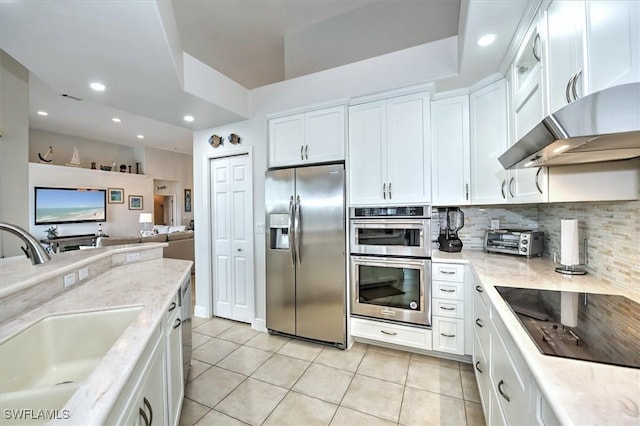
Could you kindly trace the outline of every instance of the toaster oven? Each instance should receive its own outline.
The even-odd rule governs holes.
[[[496,230],[488,230],[485,232],[484,245],[485,252],[491,252],[517,255],[529,257],[536,256],[541,256],[544,251],[544,232],[531,230],[501,229]]]

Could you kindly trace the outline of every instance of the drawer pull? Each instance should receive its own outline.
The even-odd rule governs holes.
[[[442,333],[441,334],[440,332],[441,336],[445,337],[452,338],[456,337],[455,333],[454,335]]]
[[[381,332],[382,333],[388,335],[394,336],[397,335],[397,332],[389,332],[384,330],[380,330]]]
[[[480,369],[479,365],[480,363],[478,360],[475,364],[475,368],[478,372],[482,374],[484,372]]]
[[[441,288],[440,291],[442,292],[451,293],[455,292],[455,289],[445,289]]]
[[[456,273],[456,271],[450,271],[442,270],[440,271],[442,274],[451,275],[455,275]]]
[[[453,307],[449,307],[441,306],[440,307],[441,310],[453,311],[457,308]]]
[[[475,321],[476,325],[480,327],[481,328],[483,327],[483,323],[482,322],[478,317]]]
[[[482,288],[479,285],[475,287],[476,291],[480,292],[478,293],[482,293],[484,292]]]
[[[175,302],[172,302],[168,310],[168,312],[172,312],[176,307],[177,306]]]
[[[502,391],[502,385],[504,385],[504,380],[500,380],[498,384],[498,390],[501,396],[508,402],[510,402],[510,397],[507,395]]]

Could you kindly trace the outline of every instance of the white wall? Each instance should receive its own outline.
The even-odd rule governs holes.
[[[54,151],[53,156],[48,159],[54,160],[48,164],[59,165],[64,165],[70,162],[75,145],[78,149],[81,167],[87,169],[91,168],[91,162],[95,162],[98,170],[100,165],[111,166],[114,161],[118,169],[121,164],[132,166],[132,173],[136,173],[136,160],[136,153],[132,147],[73,136],[44,131],[31,128],[29,135],[29,162],[39,163],[38,153],[45,155],[50,145]]]
[[[156,190],[154,187],[154,193],[162,195],[175,195],[174,202],[177,203],[177,210],[176,225],[188,225],[189,221],[193,219],[193,204],[194,192],[192,191],[192,212],[185,212],[184,195],[184,189],[193,189],[193,160],[192,156],[157,149],[145,148],[145,170],[146,174],[153,176],[154,179],[162,181],[171,181],[158,184],[166,184],[168,190]]]
[[[267,115],[320,103],[326,103],[424,83],[457,74],[457,47],[456,36],[446,39],[369,59],[321,72],[258,88],[251,91],[251,119],[210,129],[194,132],[193,160],[194,174],[195,224],[197,231],[195,237],[196,257],[196,315],[207,316],[212,314],[211,290],[213,278],[210,260],[212,256],[211,232],[208,205],[210,187],[208,166],[210,156],[233,151],[236,147],[227,144],[216,149],[209,146],[208,139],[213,134],[225,136],[232,132],[242,136],[242,145],[251,145],[253,149],[254,185],[254,222],[264,224],[264,173],[267,168]],[[255,309],[254,328],[264,328],[266,315],[265,296],[265,234],[254,233]]]
[[[0,221],[18,225],[25,229],[29,228],[28,215],[28,169],[27,165],[29,140],[28,115],[28,70],[0,49],[0,204]],[[1,231],[0,236],[0,257],[23,255],[20,248],[21,240],[11,234]]]
[[[153,178],[147,175],[142,175],[114,172],[109,172],[80,168],[43,164],[29,163],[28,201],[28,211],[29,231],[38,239],[44,238],[49,225],[34,226],[34,186],[69,187],[74,188],[78,187],[102,189],[113,188],[124,188],[124,204],[107,204],[107,222],[102,225],[103,233],[112,236],[126,236],[139,235],[140,226],[139,221],[139,214],[143,212],[151,213],[153,209]],[[58,236],[97,233],[99,223],[78,223],[72,224],[58,225]],[[128,210],[128,195],[138,195],[143,197],[143,210]]]

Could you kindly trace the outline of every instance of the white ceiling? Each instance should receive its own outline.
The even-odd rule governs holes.
[[[438,90],[465,86],[498,71],[510,46],[515,29],[532,1],[476,0],[390,0],[212,0],[130,1],[125,2],[72,0],[63,2],[0,0],[0,47],[30,70],[30,126],[37,129],[131,146],[143,145],[191,154],[193,131],[245,119],[246,112],[208,102],[183,90],[182,50],[248,89],[459,34],[461,76],[438,83]],[[477,37],[487,32],[497,33],[499,40],[490,48],[482,50],[475,45]],[[104,82],[108,89],[100,93],[89,90],[88,83],[96,80]],[[187,113],[197,119],[189,124],[181,118]],[[78,101],[61,97],[62,92],[83,99]],[[35,112],[45,109],[50,116],[40,117]],[[123,123],[115,124],[110,120],[116,115]],[[136,138],[137,133],[146,135],[142,142]]]

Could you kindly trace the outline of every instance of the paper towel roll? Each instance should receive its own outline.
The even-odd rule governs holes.
[[[579,293],[561,291],[561,322],[564,326],[571,327],[576,327],[578,323],[578,299]]]
[[[561,264],[567,266],[579,265],[579,253],[578,220],[561,220]]]

